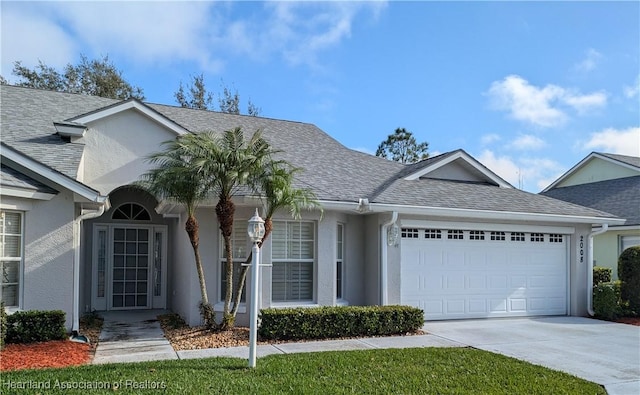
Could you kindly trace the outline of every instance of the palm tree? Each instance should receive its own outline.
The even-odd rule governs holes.
[[[314,193],[309,189],[302,189],[293,187],[294,175],[302,169],[292,167],[287,162],[271,160],[251,183],[263,199],[264,205],[265,234],[259,242],[257,247],[261,247],[272,231],[273,227],[272,217],[278,210],[287,208],[294,219],[300,219],[302,209],[321,209]],[[249,268],[248,264],[252,262],[252,251],[247,258],[239,276],[234,297],[231,315],[235,318],[241,300],[241,296],[245,285],[247,272]]]
[[[227,285],[225,295],[223,315],[221,326],[223,330],[234,326],[235,316],[231,314],[231,302],[233,294],[233,250],[231,237],[233,232],[233,223],[235,207],[232,197],[240,191],[246,191],[256,177],[271,160],[271,156],[275,152],[262,136],[261,131],[256,131],[250,139],[245,140],[240,127],[229,131],[225,131],[221,137],[210,132],[197,135],[199,139],[201,152],[195,154],[192,162],[201,174],[205,174],[207,179],[206,189],[215,193],[219,199],[215,209],[225,246],[225,255],[226,259],[225,274]]]
[[[196,135],[186,135],[174,140],[165,142],[166,149],[150,156],[147,161],[157,166],[143,175],[139,184],[159,199],[173,201],[183,205],[186,209],[187,217],[185,224],[185,230],[188,235],[193,250],[201,294],[200,312],[205,326],[211,328],[215,326],[215,313],[208,299],[206,285],[199,248],[199,223],[195,216],[195,212],[199,202],[206,198],[208,191],[203,173],[192,166],[192,160],[200,151],[200,144]]]

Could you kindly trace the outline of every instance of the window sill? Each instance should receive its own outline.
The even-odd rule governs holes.
[[[5,313],[6,311],[7,315],[10,315],[16,312],[21,311],[23,310],[16,306],[5,306]]]
[[[305,308],[309,308],[320,307],[320,305],[316,303],[312,302],[272,302],[270,307],[278,309],[279,308],[296,308],[300,307]]]
[[[213,307],[215,312],[223,312],[224,310],[224,302],[218,302],[220,303],[216,303]],[[238,313],[245,313],[247,312],[246,303],[241,303],[238,308]]]

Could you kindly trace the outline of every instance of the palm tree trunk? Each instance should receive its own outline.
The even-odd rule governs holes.
[[[226,198],[220,200],[216,206],[216,212],[219,222],[225,245],[226,267],[226,288],[224,304],[223,317],[221,325],[221,329],[225,330],[234,327],[235,317],[230,314],[231,301],[233,296],[233,258],[231,237],[233,230],[233,221],[235,209],[235,205],[230,198]]]
[[[209,305],[208,297],[202,262],[199,250],[199,225],[197,220],[193,215],[189,215],[185,224],[185,229],[188,234],[194,253],[195,261],[200,287],[201,295],[201,302],[205,307]],[[201,309],[202,318],[206,326],[212,326],[214,317],[205,314],[206,310]]]
[[[250,266],[248,266],[252,261],[252,250],[251,250],[246,260],[239,277],[236,289],[236,293],[233,302],[233,308],[230,314],[235,318],[237,315],[238,308],[241,301],[241,296],[243,292],[246,282],[246,277]],[[265,220],[265,233],[261,240],[258,244],[258,247],[261,248],[264,242],[268,237],[272,231],[273,227],[273,223],[271,217],[267,217]]]

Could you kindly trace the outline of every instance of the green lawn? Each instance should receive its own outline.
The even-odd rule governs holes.
[[[74,368],[38,370],[4,373],[0,377],[0,392],[8,394],[98,394],[102,393],[141,394],[157,393],[158,387],[168,394],[276,394],[283,393],[332,395],[341,393],[412,394],[462,394],[466,393],[501,394],[606,394],[602,387],[567,374],[536,366],[507,357],[469,348],[417,348],[398,350],[374,350],[278,355],[273,355],[258,359],[257,369],[247,369],[247,360],[227,358],[154,362],[133,364],[93,365]],[[118,382],[119,388],[88,389],[88,386],[99,387]]]

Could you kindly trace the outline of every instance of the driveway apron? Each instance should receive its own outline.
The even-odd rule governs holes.
[[[100,364],[120,362],[136,362],[158,360],[178,359],[177,355],[168,341],[165,337],[156,316],[166,312],[159,310],[141,310],[139,311],[113,311],[102,313],[104,320],[103,327],[92,364]]]
[[[425,323],[424,329],[431,334],[476,348],[501,354],[560,371],[603,385],[609,394],[640,394],[640,327],[579,317],[564,317],[557,317],[492,319],[474,320],[435,321]]]

